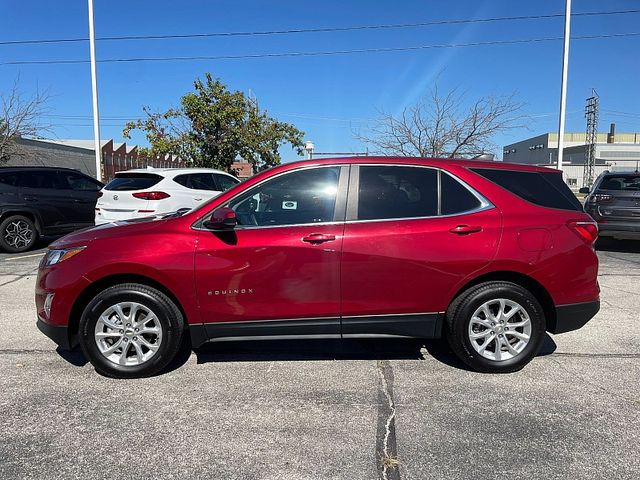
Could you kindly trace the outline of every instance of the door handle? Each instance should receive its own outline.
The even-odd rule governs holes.
[[[460,235],[465,235],[475,233],[482,231],[482,227],[481,226],[459,225],[455,227],[454,227],[449,230],[452,233]]]
[[[329,234],[314,233],[309,235],[302,238],[302,241],[313,244],[319,244],[324,242],[333,241],[336,239],[335,235]]]
[[[31,196],[26,195],[23,197],[25,201],[34,202],[36,202],[38,198]]]

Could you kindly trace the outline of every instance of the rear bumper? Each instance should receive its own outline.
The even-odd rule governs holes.
[[[576,330],[582,327],[597,314],[600,308],[600,300],[574,304],[556,306],[556,317],[548,326],[547,330],[552,333],[557,334]]]
[[[623,239],[640,239],[640,222],[636,223],[609,223],[605,222],[603,223],[598,223],[600,237],[611,237]]]
[[[58,325],[52,325],[43,321],[42,319],[38,318],[36,323],[39,330],[61,347],[66,350],[71,350],[75,346],[73,341],[69,336],[68,328],[66,325],[62,326]]]

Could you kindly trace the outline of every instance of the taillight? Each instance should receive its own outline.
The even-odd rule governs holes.
[[[593,195],[589,197],[589,203],[606,203],[612,201],[614,197],[612,195],[604,194],[593,194]]]
[[[577,221],[572,221],[567,224],[569,228],[577,234],[581,238],[587,243],[591,243],[595,242],[598,236],[598,230],[597,223],[593,222]]]
[[[171,197],[168,193],[158,191],[152,192],[140,192],[131,194],[136,198],[147,200],[160,200]]]
[[[102,191],[98,191],[97,194],[97,198],[99,198],[103,196],[103,192]]]

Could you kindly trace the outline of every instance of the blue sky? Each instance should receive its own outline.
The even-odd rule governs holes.
[[[494,139],[499,146],[529,136],[557,129],[562,42],[554,42],[312,57],[98,64],[102,137],[120,139],[124,120],[140,115],[142,104],[161,109],[177,104],[180,95],[191,89],[193,80],[208,71],[223,80],[232,90],[251,91],[270,114],[305,131],[307,138],[314,141],[318,151],[359,151],[364,147],[353,137],[354,130],[363,129],[379,109],[394,113],[420,99],[438,77],[441,90],[456,88],[466,91],[469,100],[491,94],[502,95],[516,92],[531,117],[527,128],[502,134]],[[514,1],[506,0],[398,1],[394,2],[330,0],[321,2],[245,0],[178,1],[95,0],[96,36],[172,34],[267,30],[422,22],[427,21],[563,13],[563,0]],[[97,59],[164,56],[223,55],[397,47],[450,43],[464,43],[562,36],[563,19],[551,19],[331,33],[315,33],[246,37],[140,41],[98,41]],[[638,92],[640,36],[624,38],[572,41],[569,73],[567,131],[584,131],[583,102],[594,86],[601,98],[600,130],[607,130],[610,122],[616,121],[619,131],[640,131],[640,96]],[[18,75],[22,90],[27,93],[38,87],[49,89],[53,96],[50,107],[57,138],[92,138],[90,73],[88,64],[72,65],[0,65],[0,90],[5,90]],[[82,1],[3,1],[3,24],[0,41],[87,37],[87,3]],[[0,62],[27,60],[88,59],[88,43],[0,45]],[[572,24],[572,35],[583,35],[640,32],[640,13],[602,17],[576,17]],[[574,0],[573,12],[626,10],[640,8],[638,0]],[[294,159],[293,151],[284,151],[288,159]],[[140,135],[133,140],[144,144]]]

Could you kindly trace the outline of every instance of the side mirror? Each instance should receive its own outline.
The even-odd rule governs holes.
[[[589,194],[590,192],[590,188],[588,187],[583,187],[579,189],[579,193],[582,194]]]
[[[212,230],[228,230],[232,229],[237,225],[237,221],[235,211],[228,207],[221,207],[214,210],[209,218],[203,222],[203,226],[207,229]]]

